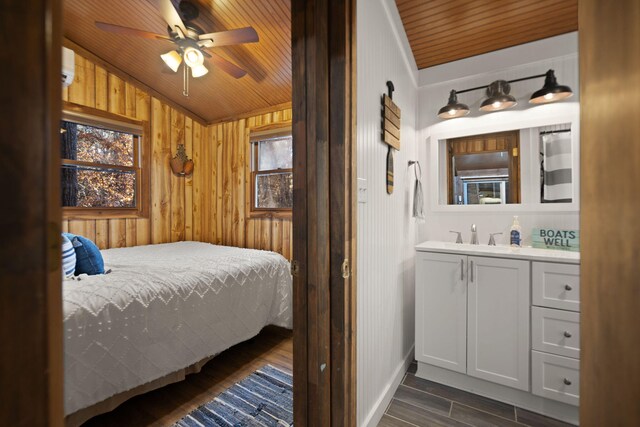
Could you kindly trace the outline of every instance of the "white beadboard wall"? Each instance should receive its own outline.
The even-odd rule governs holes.
[[[427,145],[427,139],[430,135],[434,125],[443,122],[437,116],[437,111],[446,104],[450,89],[460,90],[485,85],[497,79],[509,80],[544,73],[549,69],[554,69],[559,83],[570,86],[575,95],[567,101],[554,104],[552,108],[567,109],[579,102],[578,54],[577,33],[568,34],[430,68],[419,71],[419,82],[423,85],[418,89],[417,147],[419,159],[429,168],[434,166]],[[530,244],[531,228],[545,226],[572,229],[579,229],[579,212],[574,212],[459,213],[443,212],[434,212],[429,205],[430,198],[437,189],[436,182],[425,183],[426,222],[418,227],[418,241],[431,240],[451,240],[455,237],[449,230],[463,231],[464,242],[469,242],[471,223],[478,225],[478,235],[481,243],[487,243],[491,232],[504,232],[497,244],[507,244],[513,215],[518,215],[523,231],[524,244]],[[511,92],[518,101],[518,105],[509,111],[486,114],[477,111],[484,96],[483,89],[459,95],[458,100],[470,106],[471,114],[465,118],[452,120],[446,125],[461,128],[481,125],[489,120],[499,121],[517,119],[532,114],[533,108],[548,108],[552,105],[532,107],[528,103],[529,96],[543,85],[544,78],[512,83]],[[441,80],[451,75],[452,79]]]
[[[413,359],[414,327],[414,247],[416,240],[415,221],[410,217],[414,182],[413,171],[408,168],[408,161],[416,158],[415,144],[416,140],[415,126],[417,97],[417,70],[393,0],[357,0],[357,176],[367,180],[367,202],[358,204],[358,294],[357,357],[358,425],[376,426],[406,367],[406,360]],[[381,96],[386,92],[388,79],[394,82],[393,100],[401,109],[401,150],[394,152],[395,190],[390,196],[386,192],[386,168],[387,146],[381,139]]]

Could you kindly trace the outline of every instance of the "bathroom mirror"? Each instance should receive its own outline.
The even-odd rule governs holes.
[[[499,133],[475,135],[465,137],[448,139],[446,144],[447,150],[447,168],[448,204],[465,205],[492,204],[520,204],[520,176],[519,131],[508,131]]]
[[[579,106],[575,104],[565,104],[544,110],[545,114],[530,110],[516,114],[494,114],[476,118],[451,120],[433,125],[430,129],[429,145],[431,189],[430,196],[431,208],[435,211],[495,211],[579,211]]]

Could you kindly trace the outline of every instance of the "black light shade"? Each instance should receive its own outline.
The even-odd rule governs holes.
[[[509,94],[510,90],[510,86],[508,82],[504,80],[496,80],[487,87],[486,92],[488,98],[483,101],[480,108],[481,111],[489,112],[503,110],[517,105],[516,98]]]
[[[465,116],[469,114],[469,107],[466,105],[458,102],[457,98],[457,94],[455,90],[451,90],[448,102],[448,104],[441,108],[438,112],[438,116],[444,119],[448,119]]]
[[[545,82],[543,88],[533,93],[529,101],[530,103],[537,104],[548,103],[558,101],[572,96],[573,94],[572,90],[567,86],[562,85],[558,85],[554,72],[554,70],[548,70],[545,77]]]

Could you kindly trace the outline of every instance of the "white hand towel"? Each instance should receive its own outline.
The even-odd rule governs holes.
[[[425,221],[424,206],[424,198],[422,186],[421,181],[421,168],[419,162],[416,161],[414,164],[414,168],[416,180],[414,189],[413,212],[413,217],[416,218],[417,222],[421,223]]]

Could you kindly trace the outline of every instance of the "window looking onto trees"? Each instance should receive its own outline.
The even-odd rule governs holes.
[[[291,128],[281,129],[257,133],[251,136],[252,159],[251,190],[251,212],[257,214],[261,213],[268,214],[281,213],[285,215],[290,215],[293,205],[293,150]]]
[[[142,124],[119,122],[120,117],[109,118],[103,117],[109,113],[100,112],[102,117],[92,116],[82,113],[64,111],[61,127],[61,185],[62,205],[66,217],[81,216],[98,216],[131,217],[144,215],[143,181],[142,154],[141,144],[144,138],[144,128]]]

